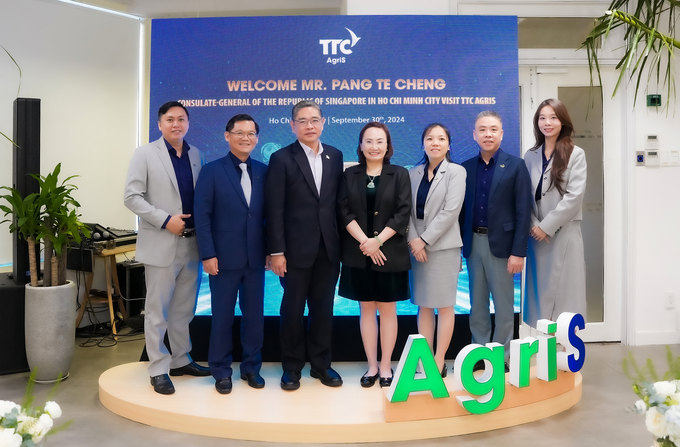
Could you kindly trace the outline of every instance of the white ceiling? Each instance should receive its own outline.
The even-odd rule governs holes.
[[[74,0],[78,2],[126,13],[145,18],[229,16],[272,15],[315,15],[340,14],[342,0],[253,0],[249,1],[239,0]]]

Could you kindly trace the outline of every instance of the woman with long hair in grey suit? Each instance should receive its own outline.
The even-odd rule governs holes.
[[[465,195],[466,172],[463,167],[452,162],[450,155],[450,132],[443,124],[433,123],[426,127],[422,135],[424,156],[420,164],[410,169],[412,197],[412,206],[408,237],[409,245],[413,258],[411,276],[412,302],[418,306],[418,331],[425,337],[434,353],[435,360],[442,376],[447,377],[445,358],[454,330],[458,275],[461,264],[461,252],[462,242],[458,220]],[[436,351],[434,347],[435,334],[435,309],[437,313]]]
[[[584,247],[581,230],[582,204],[586,186],[587,168],[585,154],[571,139],[574,129],[566,107],[558,99],[547,99],[540,104],[533,118],[535,145],[523,156],[530,174],[534,199],[532,206],[532,220],[528,251],[523,312],[523,320],[534,328],[538,319],[555,320],[561,313],[567,311],[586,315],[585,272]]]

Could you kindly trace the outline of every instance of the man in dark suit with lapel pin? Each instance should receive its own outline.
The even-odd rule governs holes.
[[[243,349],[243,357],[240,366],[240,377],[254,388],[264,388],[265,382],[260,374],[264,319],[263,315],[264,279],[266,261],[264,227],[264,183],[267,167],[249,156],[258,143],[259,126],[251,116],[240,113],[229,120],[224,134],[231,151],[224,157],[205,165],[197,182],[195,198],[195,216],[199,253],[205,270],[209,275],[211,293],[212,323],[209,351],[209,368],[214,378],[216,390],[222,394],[230,394],[232,387],[232,327],[237,296],[242,314],[241,325],[241,341]]]
[[[461,230],[463,237],[463,254],[466,258],[469,280],[471,309],[470,314],[470,327],[473,343],[483,344],[493,341],[505,346],[506,372],[508,371],[509,345],[514,333],[514,286],[513,275],[522,271],[526,254],[531,219],[531,182],[525,163],[521,158],[507,154],[500,149],[503,133],[501,116],[495,111],[483,111],[476,118],[473,136],[480,149],[479,155],[462,163],[467,172],[464,211],[461,215]],[[495,327],[492,341],[489,301],[490,292],[493,299],[495,310]],[[483,362],[478,362],[474,370],[483,369]]]
[[[331,367],[331,341],[335,287],[339,273],[340,253],[336,213],[337,192],[343,168],[343,156],[341,151],[319,141],[325,121],[319,105],[312,101],[301,101],[293,107],[290,125],[298,140],[273,154],[270,160],[265,189],[266,207],[266,231],[272,271],[282,278],[284,293],[281,305],[280,334],[283,372],[280,386],[285,390],[297,390],[300,385],[301,372],[308,357],[311,367],[310,376],[319,379],[325,386],[342,386],[342,379]],[[306,302],[309,309],[307,330],[302,320]]]

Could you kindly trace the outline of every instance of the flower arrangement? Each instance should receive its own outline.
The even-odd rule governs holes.
[[[653,435],[657,445],[661,447],[680,447],[680,379],[680,357],[674,358],[668,346],[667,355],[669,366],[669,370],[660,380],[652,361],[648,360],[644,368],[639,368],[631,353],[624,361],[624,372],[631,379],[633,390],[640,399],[636,401],[632,411],[641,414],[645,414],[646,429]],[[628,363],[632,364],[635,374],[631,374]]]
[[[0,400],[0,447],[32,447],[39,443],[48,435],[64,429],[69,425],[70,421],[58,427],[54,427],[54,419],[62,417],[62,411],[59,405],[53,401],[47,401],[42,409],[33,407],[34,400],[33,389],[35,371],[30,376],[24,399],[21,405],[8,401]],[[57,391],[55,387],[50,395]]]

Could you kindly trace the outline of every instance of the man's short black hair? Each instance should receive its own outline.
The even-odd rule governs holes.
[[[226,126],[226,131],[229,132],[234,128],[236,122],[245,121],[251,121],[255,124],[256,132],[259,135],[259,126],[257,122],[250,115],[246,114],[237,114],[231,118],[228,122]]]
[[[187,117],[187,120],[189,120],[189,113],[186,107],[181,103],[177,101],[169,101],[164,104],[159,108],[158,115],[158,121],[160,122],[162,116],[166,114],[169,110],[170,109],[174,107],[178,107],[182,108],[185,112]]]

